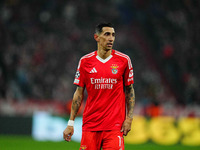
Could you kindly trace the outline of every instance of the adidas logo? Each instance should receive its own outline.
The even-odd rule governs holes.
[[[97,73],[97,71],[94,67],[90,72],[91,73]]]

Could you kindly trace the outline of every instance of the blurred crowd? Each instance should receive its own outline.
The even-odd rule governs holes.
[[[191,104],[200,104],[200,69],[200,42],[197,42],[200,38],[200,2],[197,0],[163,0],[159,1],[147,0],[88,0],[84,1],[78,0],[42,0],[38,1],[34,0],[5,0],[0,2],[0,99],[7,101],[24,101],[28,99],[34,99],[38,101],[66,101],[71,100],[75,87],[73,83],[75,73],[79,60],[83,55],[96,50],[96,43],[93,37],[95,25],[102,21],[111,22],[114,24],[116,32],[116,41],[113,48],[129,55],[133,64],[135,77],[135,87],[137,103],[146,106],[150,104],[154,105],[165,104],[178,104],[182,105]]]
[[[198,18],[200,17],[200,2],[196,0],[179,0],[177,1],[169,1],[153,2],[149,1],[149,5],[143,6],[141,13],[143,17],[142,24],[142,29],[145,30],[145,34],[147,37],[148,42],[151,48],[152,57],[155,61],[158,69],[161,74],[165,79],[168,86],[169,87],[179,103],[184,104],[200,104],[200,93],[198,92],[200,89],[200,79],[199,81],[200,73],[200,45],[199,41],[200,37],[200,22]]]

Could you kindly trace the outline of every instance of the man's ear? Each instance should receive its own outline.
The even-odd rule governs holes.
[[[94,34],[94,38],[98,43],[99,39],[99,36],[96,34]]]

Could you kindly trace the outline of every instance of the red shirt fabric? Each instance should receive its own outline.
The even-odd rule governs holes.
[[[134,83],[133,76],[133,69],[132,64],[130,59],[127,55],[113,49],[111,55],[105,59],[100,58],[97,54],[97,51],[92,52],[84,56],[80,59],[79,63],[75,77],[74,84],[82,87],[86,87],[88,95],[85,107],[83,114],[83,125],[82,127],[83,131],[93,131],[116,130],[120,130],[125,119],[126,111],[125,96],[124,87]]]

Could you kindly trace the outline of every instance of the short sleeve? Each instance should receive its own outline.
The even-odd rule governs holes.
[[[84,74],[84,70],[83,63],[82,59],[80,59],[77,69],[75,76],[74,83],[74,84],[79,86],[84,87],[85,83],[84,78],[85,80]]]
[[[134,74],[132,65],[131,61],[132,60],[128,57],[125,70],[124,75],[124,85],[126,86],[130,85],[134,83]]]

